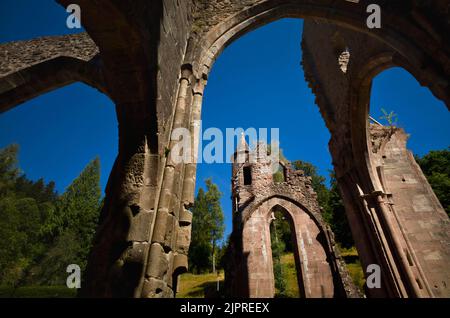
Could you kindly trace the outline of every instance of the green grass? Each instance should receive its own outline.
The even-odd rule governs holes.
[[[179,281],[179,285],[178,289],[177,298],[198,298],[213,297],[217,297],[217,274],[210,273],[204,274],[195,275],[190,273],[187,273],[180,276]],[[219,289],[223,290],[224,273],[219,271]]]
[[[187,273],[180,276],[177,298],[202,298],[217,297],[218,295],[216,291],[217,287],[217,276],[211,273],[195,275],[196,274]],[[284,297],[293,298],[299,298],[299,291],[294,256],[291,252],[287,254],[281,256],[281,261],[284,280],[286,284],[286,289]],[[224,274],[221,270],[219,277],[220,283],[220,291],[223,291]]]
[[[70,289],[65,286],[27,286],[21,287],[14,289],[13,287],[5,286],[0,286],[0,298],[72,298],[76,297],[77,289]]]
[[[347,269],[355,285],[359,288],[361,292],[364,292],[365,277],[359,260],[354,263],[346,264],[347,265]]]
[[[363,269],[361,264],[359,258],[357,251],[355,247],[348,248],[343,248],[338,246],[342,257],[346,263],[347,269],[355,285],[359,288],[362,293],[364,293],[364,289],[365,279]]]
[[[217,275],[211,273],[196,275],[187,273],[180,276],[177,298],[194,298],[217,297]],[[5,286],[0,286],[0,298],[71,298],[76,297],[77,289],[70,289],[65,286],[30,286],[20,287],[14,290],[14,288]],[[294,256],[291,252],[281,256],[281,261],[284,279],[286,283],[286,289],[284,297],[293,298],[299,297],[299,291]],[[358,256],[356,249],[354,247],[350,249],[340,248],[341,254],[347,266],[348,271],[354,282],[362,291],[365,281],[364,274]],[[220,290],[223,291],[224,274],[222,270],[219,274]]]
[[[294,254],[292,253],[288,253],[281,256],[281,263],[282,267],[283,275],[286,285],[286,289],[284,297],[291,298],[299,298],[300,296],[299,288],[298,284],[296,267],[295,263]]]

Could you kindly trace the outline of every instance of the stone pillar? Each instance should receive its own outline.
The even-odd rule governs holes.
[[[156,193],[158,169],[160,162],[159,155],[154,153],[150,150],[145,120],[138,116],[129,105],[119,105],[120,117],[119,133],[121,140],[119,144],[119,154],[116,160],[107,185],[104,205],[100,216],[99,225],[94,241],[94,246],[89,257],[88,266],[81,292],[81,296],[88,297],[132,297],[136,292],[137,287],[145,269],[145,256],[148,250],[148,239],[154,214],[154,200]]]
[[[155,217],[150,238],[151,245],[146,261],[147,267],[141,290],[140,297],[174,297],[173,289],[176,285],[176,280],[179,273],[187,270],[187,255],[190,238],[190,226],[191,218],[188,213],[180,203],[184,184],[184,162],[175,162],[171,155],[171,151],[178,141],[170,139],[168,148],[165,153],[164,168]],[[188,128],[191,108],[189,87],[192,73],[190,69],[184,68],[181,73],[178,95],[174,113],[171,131],[181,128]],[[183,227],[180,231],[180,220]],[[177,238],[180,233],[180,240]]]
[[[264,209],[259,209],[254,211],[251,217],[244,225],[242,234],[243,246],[243,251],[245,266],[248,272],[248,281],[243,283],[247,283],[249,292],[247,297],[252,298],[273,298],[275,294],[275,289],[270,232],[270,222],[267,214]]]
[[[198,152],[201,129],[200,125],[203,95],[206,83],[205,79],[198,79],[195,84],[192,91],[193,95],[192,109],[189,121],[189,129],[191,137],[191,143],[192,147],[191,152],[191,162],[185,165],[185,177],[182,198],[182,202],[186,205],[191,205],[194,201],[194,197],[196,177],[196,169],[198,158]]]
[[[164,161],[164,168],[155,218],[151,232],[151,246],[146,260],[147,268],[145,277],[142,283],[142,289],[140,297],[173,297],[177,283],[178,275],[186,271],[188,266],[188,260],[187,256],[189,248],[191,232],[192,213],[188,209],[194,203],[195,180],[199,133],[200,133],[198,125],[200,120],[203,92],[205,84],[204,79],[196,80],[192,75],[190,66],[184,66],[182,72],[178,95],[171,131],[181,128],[190,132],[191,140],[190,156],[187,162],[175,162],[170,154],[179,140],[170,140]],[[191,86],[191,80],[195,80],[195,84]]]

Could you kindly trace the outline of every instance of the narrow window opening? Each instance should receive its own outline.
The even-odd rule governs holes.
[[[250,185],[252,184],[251,167],[249,166],[243,168],[244,185]]]

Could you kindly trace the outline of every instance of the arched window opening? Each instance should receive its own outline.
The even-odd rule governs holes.
[[[272,221],[270,225],[270,232],[272,255],[273,269],[275,288],[275,298],[297,298],[304,297],[304,294],[299,286],[302,282],[301,274],[299,268],[299,262],[295,261],[298,256],[296,254],[296,243],[295,232],[290,215],[285,210],[280,207],[274,207],[272,211]]]

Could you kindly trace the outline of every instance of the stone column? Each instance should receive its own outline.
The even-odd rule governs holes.
[[[162,178],[155,216],[149,239],[151,243],[146,260],[147,266],[139,297],[174,297],[173,289],[177,282],[173,280],[175,271],[179,275],[180,268],[187,268],[187,255],[190,238],[190,219],[183,210],[181,214],[183,226],[189,228],[180,231],[180,199],[183,192],[184,162],[174,162],[170,152],[178,142],[170,138],[163,165],[165,166]],[[189,87],[192,73],[190,69],[184,68],[181,73],[178,96],[170,132],[180,128],[186,128],[189,122],[191,108]],[[179,230],[183,239],[184,248],[180,252],[177,240]]]

